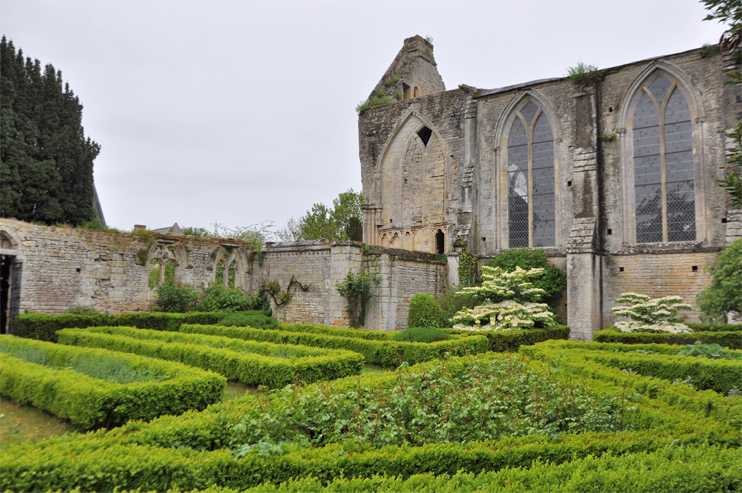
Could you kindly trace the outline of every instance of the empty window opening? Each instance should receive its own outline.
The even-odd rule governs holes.
[[[727,221],[727,218],[722,218],[721,222],[724,223],[728,222]]]
[[[404,99],[405,101],[410,99],[412,96],[411,90],[410,86],[404,83],[403,82],[403,87]]]
[[[614,108],[613,107],[609,107],[609,112],[613,112],[614,110]]]
[[[608,228],[610,229],[607,229],[607,233],[608,235],[612,235],[612,229]]]
[[[445,244],[445,236],[441,229],[438,229],[437,233],[436,234],[436,253],[439,254],[443,254],[445,249],[444,242]]]
[[[426,147],[428,143],[432,134],[432,132],[428,127],[424,127],[417,131],[418,135],[423,142],[423,143]]]
[[[698,266],[692,266],[692,270],[693,272],[697,272],[698,270]]]
[[[413,98],[417,98],[421,96],[420,89],[416,86],[415,85],[413,92]]]
[[[624,272],[624,267],[619,267],[619,272]]]
[[[568,181],[567,184],[568,187],[571,187],[572,185],[572,181]]]

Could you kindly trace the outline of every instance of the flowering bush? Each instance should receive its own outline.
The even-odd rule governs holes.
[[[630,317],[631,322],[625,321],[617,322],[616,326],[623,332],[632,332],[642,330],[657,331],[675,333],[688,333],[692,331],[689,327],[676,321],[677,310],[690,310],[692,306],[682,303],[682,298],[678,296],[669,296],[662,298],[652,299],[646,295],[631,293],[624,293],[615,301],[626,305],[611,308],[612,315],[616,317]]]
[[[468,294],[485,303],[471,309],[465,307],[451,319],[455,322],[454,329],[465,330],[508,330],[534,327],[537,323],[544,327],[554,325],[554,319],[546,304],[537,302],[545,293],[544,289],[534,287],[526,279],[544,274],[544,268],[534,268],[527,271],[519,267],[510,273],[498,267],[483,266],[482,271],[482,286],[466,287],[456,294]]]

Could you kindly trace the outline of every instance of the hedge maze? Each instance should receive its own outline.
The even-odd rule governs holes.
[[[386,334],[301,324],[280,324],[279,330],[220,326],[203,319],[193,322],[181,320],[159,324],[158,331],[118,326],[53,329],[58,344],[7,338],[56,348],[61,352],[90,351],[165,365],[177,365],[168,359],[208,368],[231,378],[251,378],[275,388],[209,407],[138,420],[92,434],[68,434],[43,441],[5,447],[0,453],[0,488],[14,491],[79,490],[88,491],[166,490],[223,492],[252,491],[492,491],[739,491],[742,487],[742,358],[734,343],[725,344],[727,360],[681,355],[685,342],[645,341],[581,343],[567,340],[568,327],[492,333],[450,331],[453,339],[429,344],[391,342]],[[736,326],[703,326],[697,334],[742,334]],[[367,361],[399,368],[392,372],[358,373]],[[157,385],[179,381],[176,376],[163,382],[141,382],[130,385]],[[7,368],[3,359],[3,396]],[[16,358],[3,348],[2,358]]]

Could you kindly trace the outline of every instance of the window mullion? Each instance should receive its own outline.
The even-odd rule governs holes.
[[[532,144],[533,138],[533,125],[536,119],[534,116],[534,120],[530,125],[526,127],[528,143],[528,209],[529,247],[533,247],[534,242],[533,235],[533,172],[532,170],[533,166],[533,148]]]
[[[663,242],[669,242],[668,223],[667,187],[666,169],[665,142],[665,124],[664,126],[665,110],[666,104],[672,91],[669,90],[662,105],[658,105],[659,134],[660,142],[660,160],[661,182],[662,228],[662,232]]]

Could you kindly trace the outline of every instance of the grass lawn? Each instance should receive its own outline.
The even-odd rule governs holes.
[[[33,406],[21,404],[0,395],[0,446],[4,447],[10,445],[31,440],[36,441],[50,437],[74,431],[79,431],[77,427]]]

